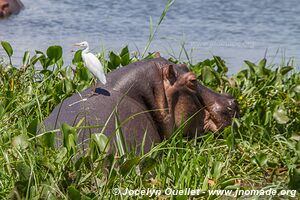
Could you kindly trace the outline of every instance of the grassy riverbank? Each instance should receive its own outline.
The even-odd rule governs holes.
[[[179,130],[175,132],[175,136],[157,146],[148,154],[139,157],[125,153],[123,156],[106,155],[91,151],[77,160],[72,159],[76,145],[70,138],[61,149],[54,149],[52,133],[36,138],[37,125],[48,115],[56,105],[69,96],[90,86],[94,81],[93,77],[83,65],[79,51],[75,54],[72,65],[76,70],[63,64],[61,46],[52,46],[44,53],[39,51],[32,56],[25,52],[22,66],[14,66],[0,58],[0,198],[13,197],[17,199],[80,199],[115,198],[112,188],[123,190],[152,188],[163,191],[168,188],[177,189],[191,188],[206,191],[216,189],[264,189],[273,188],[279,191],[283,189],[300,190],[300,73],[295,70],[295,65],[292,61],[279,65],[270,65],[265,58],[256,64],[246,61],[246,68],[229,78],[227,74],[228,68],[221,58],[215,57],[196,63],[187,63],[192,71],[196,72],[199,81],[218,92],[227,92],[236,97],[241,107],[241,118],[234,121],[235,126],[226,128],[222,133],[209,133],[199,138],[188,141],[182,137]],[[139,58],[130,54],[126,47],[119,53],[102,53],[99,57],[108,72],[117,68],[139,60]],[[101,136],[99,140],[91,144],[92,149],[103,148],[102,142],[105,138]],[[74,127],[64,126],[61,130],[66,134],[77,134]],[[3,43],[9,58],[13,54],[9,44]],[[199,198],[217,198],[205,191]],[[187,199],[187,196],[178,196],[174,199]],[[174,62],[180,62],[173,58],[169,59]],[[42,65],[41,69],[37,69],[36,65]],[[130,199],[128,195],[122,197]]]

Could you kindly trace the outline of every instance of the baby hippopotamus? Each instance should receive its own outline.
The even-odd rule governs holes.
[[[24,8],[24,6],[20,0],[0,0],[0,18],[2,18],[10,16],[12,14],[17,14],[21,11],[20,10]]]
[[[139,61],[115,70],[107,75],[107,83],[104,85],[98,82],[96,86],[97,95],[90,96],[91,88],[84,91],[79,94],[75,94],[65,100],[55,108],[51,114],[45,120],[43,124],[46,131],[60,128],[63,123],[67,123],[70,125],[75,125],[79,123],[86,126],[94,126],[91,128],[78,130],[78,143],[82,144],[83,151],[88,147],[88,142],[92,134],[101,132],[110,138],[113,144],[116,134],[120,127],[116,127],[116,120],[121,124],[121,128],[125,141],[128,146],[134,146],[140,149],[142,144],[145,151],[149,151],[153,145],[171,136],[175,129],[182,125],[182,123],[188,120],[184,127],[183,134],[189,137],[194,137],[202,134],[207,131],[215,131],[220,130],[231,124],[233,118],[239,116],[239,107],[235,99],[229,95],[217,93],[205,87],[198,82],[196,75],[189,70],[185,64],[175,64],[163,58],[159,57],[154,59]],[[60,132],[58,134],[57,146],[62,146],[62,136]]]

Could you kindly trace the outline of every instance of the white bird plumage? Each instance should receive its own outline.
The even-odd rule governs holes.
[[[99,79],[101,83],[106,84],[106,76],[105,76],[103,67],[101,63],[97,57],[93,54],[89,52],[89,46],[88,42],[84,41],[84,42],[77,43],[74,45],[81,47],[85,47],[82,51],[82,58],[86,67],[90,70],[91,73]]]

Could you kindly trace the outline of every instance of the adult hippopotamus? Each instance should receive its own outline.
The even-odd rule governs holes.
[[[21,11],[20,10],[24,8],[24,6],[20,0],[0,0],[0,18],[2,18],[10,16],[12,14],[17,14]]]
[[[62,123],[67,123],[71,125],[79,124],[93,126],[93,128],[83,129],[78,132],[78,142],[83,144],[83,149],[86,149],[88,141],[92,133],[100,133],[101,131],[114,140],[116,131],[116,121],[120,121],[122,125],[121,129],[128,146],[137,145],[138,150],[143,142],[144,144],[144,150],[149,151],[152,145],[170,137],[175,129],[179,127],[184,121],[188,120],[183,130],[184,135],[191,137],[202,134],[206,131],[217,131],[231,124],[232,118],[238,116],[239,112],[239,108],[237,103],[234,98],[229,95],[219,94],[205,87],[198,82],[195,74],[189,71],[186,65],[182,64],[174,64],[163,58],[159,57],[154,59],[136,62],[118,69],[112,72],[107,75],[107,83],[104,85],[98,82],[96,86],[97,95],[91,95],[92,89],[90,88],[78,94],[74,94],[56,107],[50,115],[45,119],[44,124],[45,130],[50,130],[60,128]],[[61,140],[58,140],[57,145],[61,145]],[[62,138],[59,132],[59,138]],[[114,116],[118,116],[119,120]]]

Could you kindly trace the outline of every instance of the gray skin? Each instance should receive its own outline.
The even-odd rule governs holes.
[[[17,14],[21,11],[20,10],[24,8],[24,7],[23,3],[19,0],[0,0],[0,18],[4,18],[10,16],[12,14]]]
[[[116,104],[120,103],[118,106],[118,113],[122,122],[131,116],[137,113],[143,112],[125,123],[122,127],[122,131],[127,145],[136,145],[139,150],[145,135],[145,143],[144,150],[149,151],[152,145],[170,137],[174,130],[180,126],[183,122],[190,118],[184,129],[184,135],[191,137],[202,134],[206,131],[216,131],[230,125],[233,117],[238,116],[239,110],[237,103],[232,96],[217,93],[201,85],[196,79],[196,75],[189,71],[186,65],[178,64],[174,64],[163,58],[157,58],[149,60],[140,61],[118,69],[112,72],[107,75],[107,83],[104,85],[98,82],[96,86],[97,95],[90,96],[92,89],[90,88],[84,91],[80,94],[75,94],[67,99],[56,107],[49,117],[44,120],[45,130],[51,130],[59,128],[64,122],[74,126],[85,116],[83,124],[92,125],[101,125],[105,124]],[[94,129],[85,129],[80,131],[78,140],[79,144],[83,142],[82,148],[86,150],[87,141],[92,133],[100,132],[101,128]],[[104,133],[109,137],[115,138],[115,116],[109,119]],[[60,146],[62,142],[58,141],[57,145]],[[80,101],[83,97],[87,101]]]

